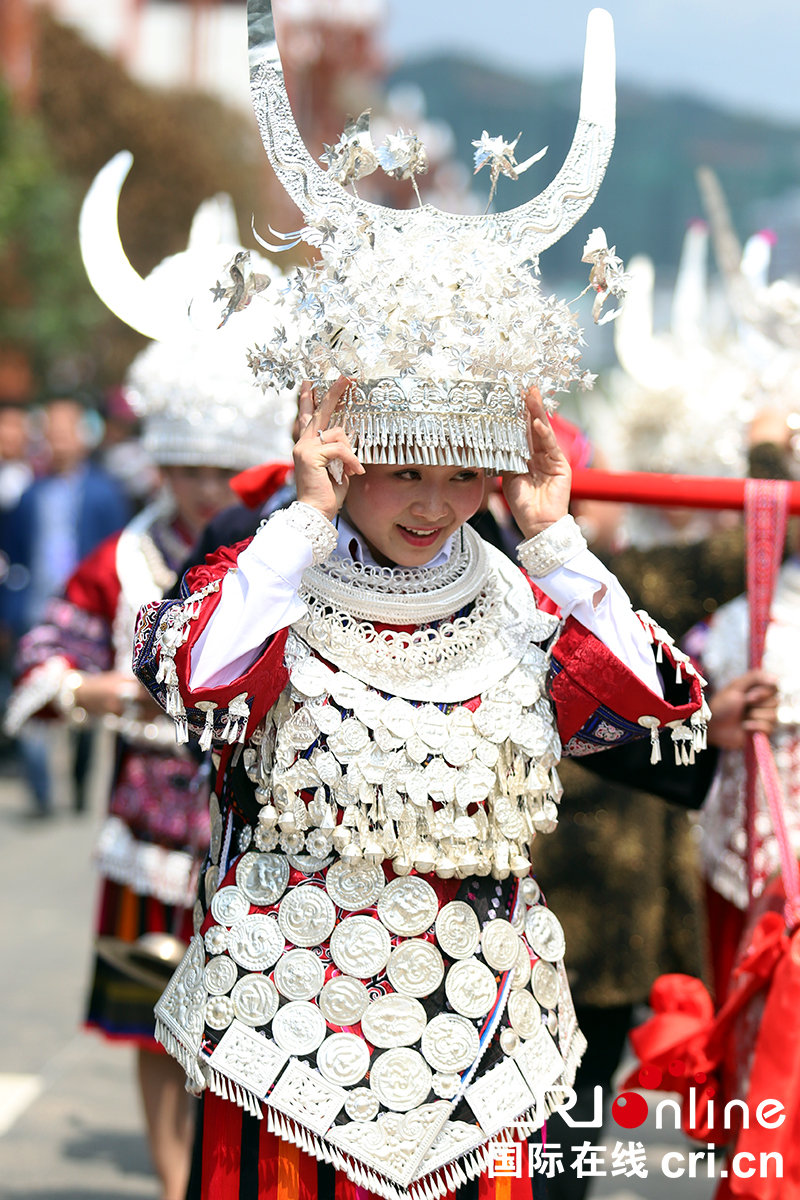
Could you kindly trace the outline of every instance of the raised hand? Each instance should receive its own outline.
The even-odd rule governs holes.
[[[571,485],[571,468],[558,444],[547,417],[538,388],[532,387],[523,395],[527,416],[530,456],[527,473],[504,473],[503,478],[503,490],[516,522],[526,539],[540,532],[568,513]]]
[[[352,384],[351,380],[343,376],[333,383],[315,410],[313,389],[310,383],[304,382],[300,391],[298,423],[300,434],[295,444],[293,455],[298,500],[313,506],[332,522],[347,496],[350,476],[364,473],[364,469],[354,453],[347,435],[341,427],[328,428],[328,423],[338,403]]]

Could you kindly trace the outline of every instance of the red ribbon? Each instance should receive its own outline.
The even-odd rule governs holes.
[[[230,486],[247,507],[255,509],[260,506],[283,485],[292,469],[292,464],[281,462],[273,462],[259,465],[240,472],[230,480]]]

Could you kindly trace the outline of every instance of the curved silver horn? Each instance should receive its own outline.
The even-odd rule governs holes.
[[[267,155],[282,185],[310,223],[321,214],[362,212],[374,223],[406,224],[438,217],[448,224],[493,226],[513,233],[533,253],[541,252],[564,235],[591,206],[604,176],[615,135],[615,55],[612,17],[603,9],[593,9],[588,16],[580,112],[572,145],[562,167],[550,185],[534,199],[507,212],[485,216],[454,216],[429,205],[409,210],[389,209],[351,196],[318,165],[304,145],[290,108],[275,32],[271,0],[248,0],[251,87],[254,109]]]
[[[130,264],[120,240],[118,226],[118,205],[121,188],[133,162],[131,152],[121,151],[100,170],[89,189],[82,205],[79,224],[80,245],[85,268],[91,284],[98,296],[113,313],[132,328],[153,340],[163,340],[171,334],[171,324],[159,310],[143,279]]]

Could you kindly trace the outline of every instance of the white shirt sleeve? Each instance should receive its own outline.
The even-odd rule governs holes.
[[[564,618],[571,615],[593,634],[609,649],[652,691],[663,698],[663,688],[649,640],[640,620],[634,613],[628,596],[617,579],[589,549],[584,549],[562,566],[554,569],[545,576],[534,580],[538,587],[558,605]]]
[[[245,673],[257,658],[270,636],[302,617],[306,610],[298,595],[302,574],[313,563],[312,544],[300,532],[288,526],[283,512],[278,512],[255,535],[252,541],[238,556],[236,569],[229,571],[222,582],[220,602],[192,649],[190,686],[191,690],[225,685]]]

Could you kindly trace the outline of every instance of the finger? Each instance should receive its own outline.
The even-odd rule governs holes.
[[[301,386],[298,401],[298,414],[302,429],[304,429],[314,414],[313,386],[309,380],[303,380]]]
[[[338,403],[350,387],[354,385],[354,380],[341,375],[328,390],[319,405],[314,416],[314,422],[315,430],[322,430],[327,429],[330,419]]]
[[[773,687],[765,685],[757,685],[748,689],[744,696],[745,706],[749,708],[758,704],[771,704],[771,707],[777,708],[778,700],[777,689]]]
[[[352,475],[365,473],[365,469],[356,456],[349,444],[340,441],[321,444],[322,458],[326,464],[338,459],[343,465],[347,474]]]

